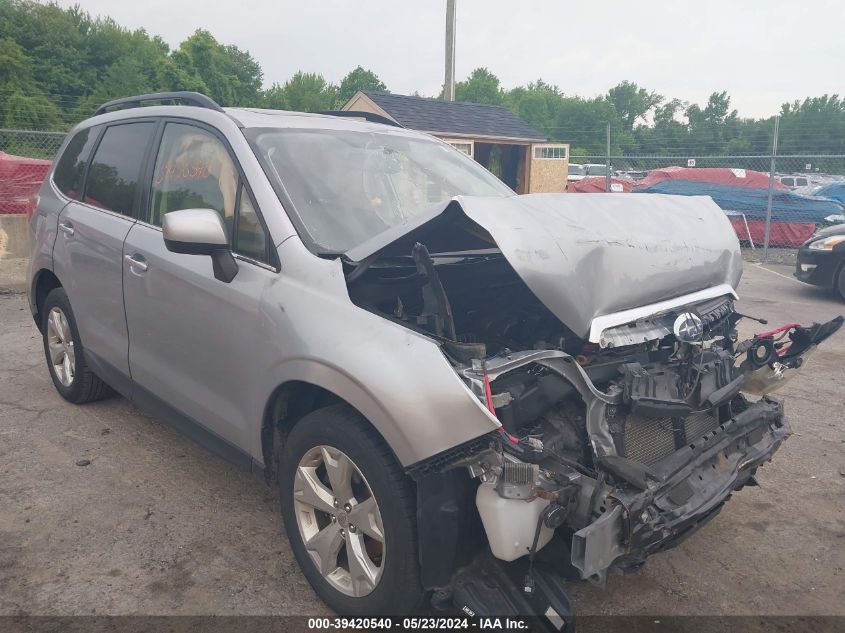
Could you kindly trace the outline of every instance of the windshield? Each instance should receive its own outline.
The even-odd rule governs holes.
[[[607,174],[607,169],[606,165],[589,165],[587,168],[589,175],[594,176],[603,176]]]
[[[285,195],[292,203],[300,226],[317,250],[324,253],[342,253],[456,195],[504,197],[514,195],[503,183],[473,160],[446,144],[433,139],[402,134],[343,130],[307,129],[249,130],[253,146],[283,203]]]
[[[570,164],[568,167],[568,175],[584,175],[585,169],[583,165],[578,165]]]

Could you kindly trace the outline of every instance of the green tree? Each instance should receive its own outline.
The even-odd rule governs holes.
[[[308,112],[315,112],[335,109],[338,91],[334,85],[328,83],[321,74],[298,72],[282,86],[275,84],[265,93],[264,104],[269,108]]]
[[[340,107],[347,102],[360,90],[381,91],[387,91],[386,86],[373,71],[365,69],[359,65],[342,79],[338,91],[338,99]]]
[[[28,94],[21,90],[15,90],[5,100],[3,111],[2,124],[4,128],[19,129],[55,130],[62,126],[62,117],[59,108],[45,95],[41,93]]]
[[[613,105],[625,130],[632,130],[638,120],[644,120],[648,113],[663,101],[663,96],[640,87],[634,82],[624,81],[608,91],[608,99]]]
[[[457,82],[455,88],[455,97],[457,101],[463,101],[476,103],[500,105],[504,99],[504,94],[500,86],[500,80],[486,68],[476,68],[465,81]]]
[[[0,40],[0,91],[4,94],[9,93],[18,88],[23,88],[32,83],[32,63],[26,52],[19,44],[9,37],[5,37]]]
[[[545,83],[541,78],[523,87],[517,87],[507,92],[504,99],[505,106],[539,130],[545,132],[551,138],[557,138],[556,125],[557,112],[562,103],[563,95],[557,86]]]
[[[723,154],[727,148],[727,144],[737,131],[738,115],[737,110],[730,110],[730,98],[726,91],[711,93],[707,104],[703,109],[696,104],[692,104],[687,107],[685,113],[688,120],[690,145],[693,151],[700,154]]]
[[[179,49],[173,52],[172,59],[185,78],[199,78],[206,88],[208,95],[222,105],[235,106],[257,106],[262,100],[261,89],[263,74],[259,65],[249,54],[232,45],[226,46],[221,44],[207,31],[199,29],[180,45]]]
[[[796,101],[782,105],[779,135],[779,152],[784,153],[791,153],[795,154],[812,152],[840,154],[845,153],[845,99],[840,99],[837,94],[830,95],[826,94],[820,97],[807,98],[802,101]]]
[[[562,97],[561,102],[556,114],[553,138],[568,142],[574,147],[582,148],[589,154],[598,155],[606,153],[606,131],[608,123],[617,131],[621,127],[613,104],[605,97],[586,99],[579,97]],[[613,153],[618,153],[618,147]]]

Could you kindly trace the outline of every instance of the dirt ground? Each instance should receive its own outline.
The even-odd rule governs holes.
[[[81,407],[63,402],[54,390],[45,367],[40,339],[22,295],[10,290],[13,264],[0,262],[0,320],[0,615],[178,614],[329,615],[301,575],[283,534],[275,492],[119,398]],[[781,391],[795,434],[759,473],[760,486],[737,493],[718,517],[678,548],[654,557],[633,575],[612,577],[605,591],[582,583],[572,588],[578,614],[683,615],[845,615],[845,371],[845,333],[840,332],[813,356],[803,373]],[[772,322],[825,320],[845,311],[845,306],[819,290],[795,282],[788,267],[747,264],[741,288],[740,310]]]

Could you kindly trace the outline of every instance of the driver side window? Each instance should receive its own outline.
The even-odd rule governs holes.
[[[169,212],[189,208],[210,208],[218,212],[223,220],[234,251],[264,263],[268,263],[267,245],[269,241],[226,147],[217,137],[203,129],[188,124],[166,123],[155,165],[150,200],[150,223],[161,226],[163,216]]]

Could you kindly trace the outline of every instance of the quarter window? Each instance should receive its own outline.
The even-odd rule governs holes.
[[[241,184],[239,196],[236,227],[233,250],[255,260],[268,263],[266,234],[250,197],[245,187]]]
[[[133,207],[145,151],[155,124],[151,122],[141,122],[111,126],[107,128],[91,162],[85,186],[84,202],[108,210],[129,216],[133,215]]]
[[[81,197],[81,190],[85,169],[100,128],[89,128],[80,131],[71,139],[56,166],[53,177],[54,183],[65,196],[78,201]]]

